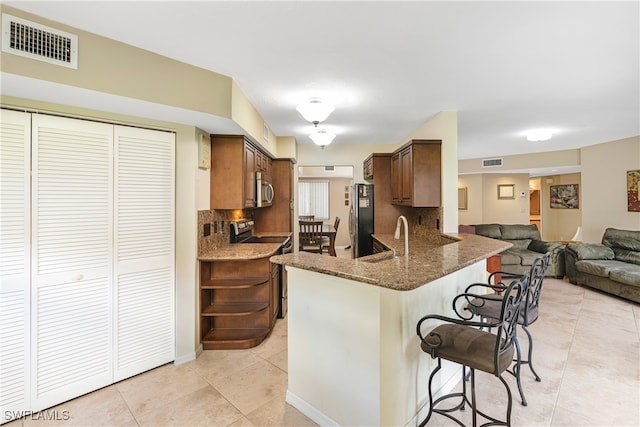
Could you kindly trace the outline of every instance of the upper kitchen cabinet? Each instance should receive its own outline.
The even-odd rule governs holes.
[[[265,209],[258,209],[254,211],[255,229],[256,232],[290,232],[294,231],[293,224],[294,192],[293,180],[294,174],[294,162],[290,159],[276,159],[272,161],[270,174],[274,191],[274,197],[271,208]]]
[[[412,140],[391,154],[391,195],[393,204],[414,207],[439,207],[441,203],[441,140]]]
[[[373,155],[372,153],[363,163],[363,178],[366,180],[373,180],[374,178],[374,160]]]
[[[258,171],[267,173],[271,172],[272,159],[266,154],[256,147],[245,137],[241,135],[211,135],[211,170],[210,209],[243,209],[256,207],[256,183],[255,174]]]
[[[375,208],[374,223],[374,229],[376,234],[393,234],[395,229],[398,216],[406,214],[406,208],[402,206],[392,204],[391,165],[391,161],[392,153],[373,153],[363,162],[364,172],[364,178],[373,183],[375,189],[374,194],[374,204]]]

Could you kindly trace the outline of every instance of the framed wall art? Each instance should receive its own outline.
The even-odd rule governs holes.
[[[458,188],[458,209],[461,210],[466,210],[468,209],[467,204],[467,187],[461,187],[463,188]]]
[[[567,184],[565,185],[554,185],[550,186],[550,208],[571,209],[579,209],[579,184]]]
[[[498,198],[499,200],[504,199],[515,199],[515,184],[498,184],[497,188],[498,190]]]
[[[630,171],[627,171],[627,186],[628,208],[628,212],[640,212],[640,202],[639,198],[640,194],[640,170],[634,170]]]

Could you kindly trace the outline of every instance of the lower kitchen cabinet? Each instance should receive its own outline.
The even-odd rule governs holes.
[[[270,334],[278,312],[278,286],[279,274],[274,272],[268,256],[261,259],[200,261],[200,332],[202,346],[205,350],[224,349],[247,349],[257,346]]]

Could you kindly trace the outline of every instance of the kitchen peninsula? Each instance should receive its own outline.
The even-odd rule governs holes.
[[[419,412],[428,401],[427,378],[436,363],[420,350],[414,326],[424,314],[435,313],[452,315],[451,300],[470,283],[484,281],[486,277],[486,259],[509,248],[511,243],[465,234],[445,236],[439,234],[428,237],[409,236],[409,256],[403,256],[404,240],[395,240],[392,235],[374,235],[375,240],[388,250],[366,257],[353,260],[303,253],[274,256],[270,261],[286,266],[289,288],[288,335],[288,381],[287,402],[321,425],[413,425],[425,415]],[[445,391],[453,387],[459,379],[459,367],[444,364],[433,388]]]

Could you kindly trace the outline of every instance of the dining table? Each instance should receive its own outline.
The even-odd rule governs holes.
[[[329,238],[329,256],[336,256],[335,245],[335,239],[337,231],[334,226],[335,225],[329,224],[323,224],[321,235]]]

